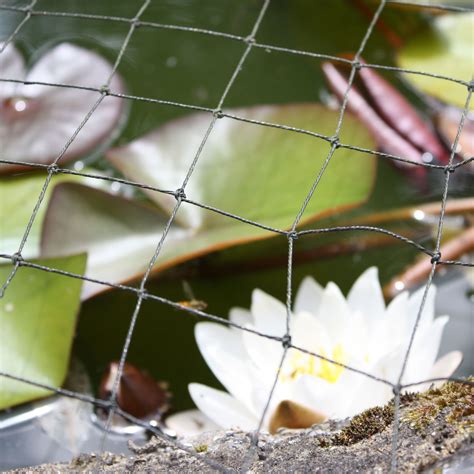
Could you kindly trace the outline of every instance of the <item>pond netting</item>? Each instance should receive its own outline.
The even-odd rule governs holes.
[[[11,261],[12,269],[8,278],[2,283],[1,296],[5,294],[20,267],[28,267],[90,282],[135,294],[136,302],[121,353],[120,361],[109,400],[104,400],[29,380],[12,373],[1,372],[0,376],[46,389],[66,397],[75,398],[105,409],[108,413],[101,450],[108,436],[113,415],[118,414],[133,423],[143,427],[179,449],[220,471],[229,471],[227,467],[196,452],[164,432],[158,427],[135,417],[121,409],[116,402],[117,393],[142,303],[146,300],[154,300],[192,314],[202,319],[214,321],[282,343],[283,352],[266,404],[252,437],[250,449],[242,461],[241,471],[246,471],[257,457],[257,446],[265,417],[279,379],[279,374],[289,350],[295,349],[391,387],[394,395],[394,419],[391,455],[391,467],[394,472],[397,468],[397,448],[399,444],[400,402],[402,391],[412,386],[446,380],[462,383],[471,383],[455,377],[425,380],[405,385],[401,383],[436,268],[441,265],[473,266],[463,261],[445,260],[440,252],[450,179],[459,167],[469,165],[473,158],[456,163],[454,159],[460,136],[468,113],[474,82],[467,82],[441,74],[362,62],[361,57],[383,11],[388,4],[411,4],[405,1],[383,0],[377,5],[362,41],[353,47],[357,52],[352,59],[258,43],[257,35],[271,0],[264,0],[247,37],[205,29],[169,24],[163,24],[140,20],[152,0],[145,0],[133,18],[106,16],[77,12],[43,11],[38,9],[40,1],[34,0],[27,6],[0,5],[0,11],[12,11],[22,13],[23,17],[3,44],[0,53],[15,39],[25,24],[34,16],[55,16],[59,22],[67,18],[121,23],[128,25],[128,31],[116,57],[110,76],[101,88],[82,88],[97,93],[97,100],[52,163],[42,164],[7,160],[0,156],[0,164],[19,164],[33,168],[41,168],[47,175],[17,250],[14,254],[0,254],[2,259]],[[388,235],[424,253],[431,264],[431,270],[424,286],[424,292],[404,358],[402,368],[396,383],[390,381],[297,346],[292,343],[291,326],[293,253],[300,237],[307,234],[319,234],[350,231],[376,232]],[[146,284],[166,242],[167,235],[182,203],[198,206],[226,217],[286,237],[288,244],[288,256],[286,290],[286,334],[279,337],[242,326],[225,318],[147,292]],[[99,280],[34,263],[23,257],[22,253],[53,177],[58,174],[75,175],[118,183],[174,196],[176,203],[138,287]],[[193,179],[193,172],[199,165],[199,159],[218,120],[231,120],[244,121],[256,127],[271,127],[281,129],[288,133],[301,133],[329,143],[330,149],[309,190],[289,230],[281,230],[193,200],[186,192],[188,182]],[[159,189],[144,183],[61,167],[62,158],[81,130],[105,98],[111,96],[126,101],[142,101],[159,106],[175,107],[208,113],[209,123],[179,189]],[[335,152],[340,147],[360,153],[373,154],[380,159],[400,161],[411,165],[429,168],[443,175],[442,195],[434,248],[428,248],[400,234],[376,226],[354,225],[298,231],[298,225],[311,199],[318,199],[318,186]],[[447,164],[422,163],[392,154],[351,145],[340,140],[340,133],[348,103],[349,93],[357,74],[362,68],[381,69],[398,73],[430,76],[447,81],[452,81],[465,87],[466,93],[465,104]],[[278,51],[292,55],[301,55],[344,63],[350,67],[348,86],[341,101],[337,125],[332,136],[326,136],[304,129],[242,117],[225,111],[226,99],[252,50],[258,48]],[[197,35],[210,35],[229,39],[242,43],[242,53],[215,107],[211,108],[149,97],[136,96],[111,90],[110,84],[119,67],[131,39],[137,29],[152,28],[184,31]],[[81,86],[46,82],[31,82],[2,77],[0,81],[29,85],[34,84],[57,88],[72,88],[81,89]],[[466,12],[472,9],[448,5],[414,2],[410,5],[452,12]]]

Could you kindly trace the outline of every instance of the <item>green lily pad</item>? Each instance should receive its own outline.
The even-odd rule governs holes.
[[[17,251],[27,225],[46,179],[46,175],[36,173],[23,176],[12,176],[0,178],[0,253],[11,255]],[[25,247],[22,253],[24,258],[35,258],[39,256],[40,237],[43,220],[52,190],[57,183],[68,181],[88,183],[96,187],[103,187],[103,182],[95,180],[76,176],[58,174],[53,177],[47,190],[43,201],[28,237]]]
[[[70,351],[75,330],[81,285],[81,280],[26,267],[20,267],[0,303],[0,332],[2,336],[2,342],[0,346],[0,371],[55,387],[60,387],[66,376]],[[5,408],[46,396],[50,391],[0,376],[0,410]],[[82,274],[85,267],[86,255],[79,255],[65,258],[42,260],[37,263],[66,271]],[[12,265],[0,265],[0,281],[5,281],[12,269]]]
[[[45,175],[36,175],[27,177],[13,177],[0,179],[0,195],[2,204],[0,207],[0,253],[11,254],[17,251],[28,222],[45,180]],[[39,250],[40,230],[50,192],[48,189],[44,204],[40,209],[35,222],[31,230],[23,255],[26,257],[37,256]]]
[[[219,119],[203,151],[186,191],[188,198],[281,230],[290,228],[329,151],[329,143],[314,137],[228,119]],[[176,202],[173,196],[152,191],[147,193],[162,211],[78,185],[63,184],[56,188],[48,210],[42,242],[43,256],[62,255],[83,252],[90,254],[87,276],[117,283],[137,278],[145,269],[159,241],[167,219],[162,213],[169,215]],[[107,156],[129,179],[171,190],[179,188],[212,116],[205,114],[195,114],[168,124],[126,146],[111,151]],[[276,235],[267,230],[247,224],[185,202],[180,209],[155,266],[156,271],[213,251]],[[344,209],[356,206],[365,200],[371,191],[375,175],[375,158],[338,148],[303,216],[302,223],[337,213]],[[333,133],[337,114],[319,105],[296,105],[256,107],[231,111],[248,119],[284,123],[329,135]],[[373,141],[364,127],[347,115],[342,140],[359,146],[373,148]],[[85,285],[85,297],[108,287]]]
[[[404,68],[447,76],[469,82],[474,74],[473,38],[474,24],[474,13],[448,14],[435,18],[430,28],[425,29],[408,41],[398,54],[398,65]],[[460,107],[464,107],[467,95],[467,88],[454,82],[416,74],[407,74],[406,78],[415,86],[425,92],[447,103]]]
[[[321,139],[226,118],[218,120],[199,158],[198,164],[186,188],[186,194],[191,199],[273,227],[290,228],[329,151],[329,144]],[[127,178],[159,188],[172,191],[180,187],[212,117],[208,114],[193,114],[161,127],[125,146],[110,150],[106,156]],[[324,212],[334,213],[346,206],[352,206],[368,197],[376,171],[374,158],[361,159],[360,155],[341,148],[336,154],[318,187],[318,196],[309,203],[305,219],[312,220]],[[334,133],[338,113],[316,104],[297,104],[299,105],[261,106],[231,110],[231,114],[250,120],[280,123],[330,136]],[[232,221],[224,223],[218,215],[197,207],[185,206],[177,218],[184,226],[197,229],[234,225]],[[346,116],[342,141],[373,149],[374,143],[366,129],[350,116]],[[146,191],[151,199],[169,214],[175,205],[175,197],[153,191]]]
[[[51,202],[46,216],[42,239],[42,256],[67,255],[84,252],[88,254],[87,276],[95,279],[119,283],[130,279],[144,272],[165,227],[167,217],[156,208],[149,206],[76,183],[64,183],[57,185],[51,198]],[[107,290],[107,286],[85,281],[83,288],[83,298]],[[181,242],[188,231],[172,228],[169,237],[173,243]]]

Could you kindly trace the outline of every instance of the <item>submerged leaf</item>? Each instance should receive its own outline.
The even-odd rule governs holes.
[[[23,58],[13,45],[9,44],[3,53],[0,62],[1,78],[32,82],[28,85],[10,82],[0,82],[0,141],[2,145],[2,159],[47,164],[53,162],[60,154],[68,141],[100,97],[100,93],[86,88],[99,89],[105,85],[112,70],[112,65],[95,53],[68,43],[62,43],[47,51],[27,73]],[[122,100],[115,97],[105,97],[66,151],[61,160],[63,162],[90,152],[102,142],[109,139],[121,116],[123,108]],[[121,80],[116,74],[109,85],[114,92],[122,92],[124,87]],[[10,172],[23,166],[12,164],[0,164],[0,173]],[[38,83],[62,84],[87,88],[67,87],[42,85]]]
[[[116,395],[117,404],[121,409],[135,417],[144,419],[150,417],[156,420],[160,420],[163,415],[168,411],[170,407],[169,403],[171,398],[171,394],[168,390],[168,386],[167,382],[157,381],[145,371],[128,362],[125,362],[119,383]],[[113,361],[108,366],[102,377],[99,389],[99,399],[108,400],[113,392],[113,388],[118,374],[119,366],[119,361]]]
[[[433,13],[443,13],[442,7],[446,5],[450,6],[467,7],[472,7],[472,0],[399,0],[393,5],[397,7],[397,3],[406,3],[408,7],[415,7],[418,3],[420,9],[427,10]],[[429,8],[433,5],[433,9]]]
[[[2,336],[2,343],[0,347],[0,371],[54,387],[60,387],[66,377],[69,356],[76,324],[76,317],[79,307],[81,280],[39,270],[34,268],[20,267],[0,303],[0,332]],[[46,396],[51,393],[44,389],[4,377],[0,377],[0,409],[5,408]],[[79,274],[83,274],[86,258],[84,254],[71,257],[43,260],[38,263],[54,268]],[[12,265],[0,265],[0,280],[5,282],[12,269]]]
[[[451,149],[456,139],[462,116],[462,110],[455,107],[448,106],[440,108],[436,118],[436,122],[441,134],[443,135],[450,149]],[[471,111],[465,118],[463,126],[458,140],[456,153],[466,160],[474,156],[474,113]]]
[[[357,76],[358,82],[352,86],[348,94],[347,106],[373,134],[382,150],[388,153],[394,154],[418,163],[423,163],[427,154],[438,162],[447,163],[449,156],[437,137],[415,108],[392,85],[376,72],[366,67],[362,67]],[[349,85],[349,71],[332,62],[323,62],[322,67],[323,71],[330,86],[341,101]],[[404,168],[408,168],[410,172],[423,176],[426,171],[419,167],[414,168],[404,162],[394,161],[394,165]]]
[[[474,74],[474,65],[472,40],[474,27],[474,13],[446,14],[435,18],[431,28],[425,29],[406,43],[398,55],[398,62],[401,67],[426,73],[442,75],[469,82]],[[460,107],[464,107],[467,96],[467,88],[455,82],[417,74],[406,74],[406,79],[415,86],[424,92],[450,104]]]

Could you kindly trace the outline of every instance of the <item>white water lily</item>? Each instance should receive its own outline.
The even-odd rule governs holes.
[[[394,383],[397,382],[420,305],[423,293],[422,288],[411,296],[406,292],[398,294],[386,308],[379,281],[377,269],[373,267],[364,272],[355,283],[346,298],[335,283],[330,283],[323,289],[312,277],[306,277],[299,287],[290,321],[290,331],[294,345]],[[201,413],[195,410],[181,413],[168,419],[168,426],[181,434],[220,427],[252,430],[257,427],[277,372],[283,349],[281,343],[246,331],[213,323],[204,322],[196,324],[195,333],[197,344],[206,362],[228,393],[195,383],[189,385],[190,395]],[[367,408],[387,403],[393,396],[391,386],[374,380],[343,367],[292,348],[287,354],[262,428],[273,431],[281,426],[305,427],[328,418],[343,418],[357,414]],[[408,384],[435,377],[449,377],[461,362],[462,354],[455,350],[436,361],[443,330],[449,318],[445,316],[434,318],[434,304],[436,288],[432,286],[428,294],[402,382]],[[258,289],[253,291],[250,311],[235,308],[230,311],[230,320],[242,326],[275,336],[284,336],[286,329],[286,305]]]

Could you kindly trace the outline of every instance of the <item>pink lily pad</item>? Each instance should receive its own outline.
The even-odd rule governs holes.
[[[46,164],[53,163],[100,96],[98,91],[45,85],[0,81],[0,126],[1,158],[7,160]],[[112,71],[112,65],[96,53],[69,43],[62,43],[49,50],[35,62],[28,72],[23,57],[11,43],[0,56],[0,75],[2,79],[13,79],[21,81],[61,84],[99,89],[106,83]],[[105,140],[109,140],[120,119],[123,109],[123,100],[116,97],[107,96],[97,108],[62,157],[61,162],[73,159],[89,153]],[[123,83],[118,75],[114,75],[110,85],[111,90],[118,93],[123,92]],[[14,164],[1,164],[0,173],[10,172],[23,166]]]

